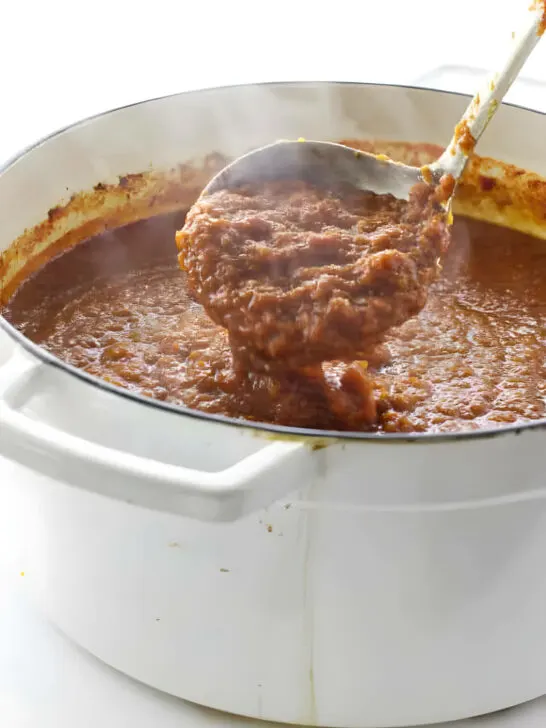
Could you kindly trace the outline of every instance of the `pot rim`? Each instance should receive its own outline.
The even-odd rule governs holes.
[[[140,404],[177,414],[205,420],[233,427],[240,427],[270,435],[272,439],[284,437],[366,441],[376,443],[417,443],[426,444],[474,439],[486,439],[510,434],[519,435],[526,430],[546,430],[546,417],[529,423],[508,425],[483,430],[456,432],[378,433],[370,432],[350,432],[301,428],[262,423],[228,417],[224,415],[207,413],[174,404],[152,399],[111,384],[63,361],[26,337],[0,314],[0,329],[6,332],[8,336],[43,363],[51,366],[97,388]],[[183,91],[134,102],[91,115],[56,130],[25,147],[0,164],[0,176],[28,154],[45,143],[67,131],[122,110],[180,96],[193,95],[248,87],[329,86],[383,87],[442,94],[470,99],[472,95],[459,92],[408,84],[341,81],[300,80],[294,81],[230,84]],[[504,105],[546,117],[546,112],[513,103],[505,103]]]

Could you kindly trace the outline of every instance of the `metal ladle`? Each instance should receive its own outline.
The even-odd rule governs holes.
[[[379,194],[391,194],[400,199],[408,199],[411,188],[418,182],[438,183],[444,175],[451,175],[454,181],[460,177],[472,151],[525,62],[544,32],[546,23],[546,0],[536,0],[530,10],[531,16],[522,32],[514,36],[504,68],[490,78],[484,89],[475,95],[457,126],[449,145],[437,161],[424,168],[413,167],[392,161],[385,157],[358,151],[343,145],[324,141],[280,141],[255,150],[235,160],[214,176],[203,191],[201,197],[223,189],[232,189],[248,183],[288,178],[309,179],[331,187],[344,183]],[[451,197],[445,201],[446,210],[450,208]]]

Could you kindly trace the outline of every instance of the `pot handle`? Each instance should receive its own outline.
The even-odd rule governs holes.
[[[247,514],[265,507],[300,487],[304,474],[308,469],[311,449],[298,440],[277,441],[269,444],[222,471],[208,472],[165,463],[111,448],[68,433],[52,425],[39,421],[10,403],[10,392],[28,382],[45,364],[34,361],[17,351],[0,370],[0,454],[36,472],[75,487],[150,509],[191,517],[206,521],[234,521]]]

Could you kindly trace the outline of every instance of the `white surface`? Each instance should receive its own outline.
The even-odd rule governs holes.
[[[11,580],[8,593],[0,601],[0,721],[3,728],[153,728],[253,728],[265,728],[274,724],[257,723],[197,707],[150,689],[118,673],[76,647],[34,611]],[[443,724],[442,728],[544,728],[546,720],[546,698],[514,709],[471,721]]]
[[[258,24],[261,12],[267,30],[256,32],[241,21],[247,3],[236,1],[219,5],[212,28],[206,29],[207,60],[198,52],[203,21],[212,16],[210,3],[204,12],[180,2],[177,17],[173,15],[175,3],[159,2],[137,9],[134,3],[97,0],[83,11],[73,3],[56,1],[41,4],[22,2],[1,10],[3,38],[1,48],[3,111],[0,120],[0,158],[6,157],[36,138],[78,118],[117,105],[186,88],[234,82],[310,78],[409,82],[426,75],[426,84],[473,92],[473,82],[463,73],[428,74],[432,66],[462,64],[486,69],[490,55],[497,52],[513,26],[510,16],[499,18],[491,44],[480,38],[482,31],[469,26],[469,16],[477,22],[491,18],[499,0],[459,1],[449,21],[450,26],[438,42],[430,40],[441,23],[436,0],[411,4],[403,0],[386,3],[362,2],[362,17],[355,18],[348,2],[336,1],[335,13],[317,13],[315,2],[279,2],[262,10],[252,3],[251,21]],[[0,724],[14,728],[140,728],[162,726],[249,724],[227,716],[199,709],[141,686],[108,668],[75,647],[40,618],[19,595],[15,574],[7,574],[0,581]],[[546,722],[546,699],[487,718],[456,725],[494,728],[542,728]],[[524,72],[530,79],[546,80],[546,44],[541,46]],[[512,100],[546,109],[546,100],[533,88],[531,99],[521,83],[513,93]],[[280,31],[285,59],[282,65],[275,51],[269,51],[267,38]],[[423,30],[408,33],[412,13],[418,12]],[[351,42],[334,42],[343,30],[351,32]],[[250,66],[240,49],[257,54]],[[432,17],[427,26],[422,22],[428,10]],[[470,39],[460,43],[458,29]],[[185,38],[184,27],[194,29]]]
[[[527,15],[528,0],[501,3],[497,0],[459,0],[447,15],[441,14],[437,0],[359,0],[338,0],[321,10],[315,0],[279,0],[259,4],[250,0],[175,2],[168,0],[138,3],[127,0],[96,0],[85,5],[67,0],[3,2],[0,17],[2,32],[0,51],[2,114],[0,118],[0,159],[43,134],[104,109],[184,89],[243,82],[293,80],[361,80],[407,83],[441,64],[460,64],[471,67],[494,68],[503,56],[511,34]],[[546,67],[546,42],[534,52],[524,71],[527,77],[542,78]]]

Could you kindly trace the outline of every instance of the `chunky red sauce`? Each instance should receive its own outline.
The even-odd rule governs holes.
[[[437,273],[438,259],[448,246],[449,234],[443,210],[432,186],[417,184],[412,191],[409,202],[344,186],[331,190],[298,180],[277,180],[219,192],[200,198],[188,213],[184,227],[177,235],[181,268],[187,272],[191,292],[213,320],[227,329],[235,358],[243,370],[271,372],[280,368],[295,370],[329,361],[367,360],[388,329],[401,324],[424,307],[429,285]]]
[[[470,430],[545,417],[546,377],[546,243],[508,230],[463,219],[455,220],[452,245],[444,260],[440,278],[432,284],[424,310],[386,336],[384,348],[378,348],[368,363],[325,364],[323,370],[292,374],[280,379],[262,374],[235,374],[226,331],[212,321],[187,293],[185,274],[178,270],[173,236],[183,223],[183,215],[153,218],[89,240],[50,262],[23,285],[10,301],[4,315],[30,338],[68,362],[117,385],[148,396],[213,413],[296,426],[331,429],[365,429],[383,432],[450,431]],[[370,377],[362,376],[367,365]]]

